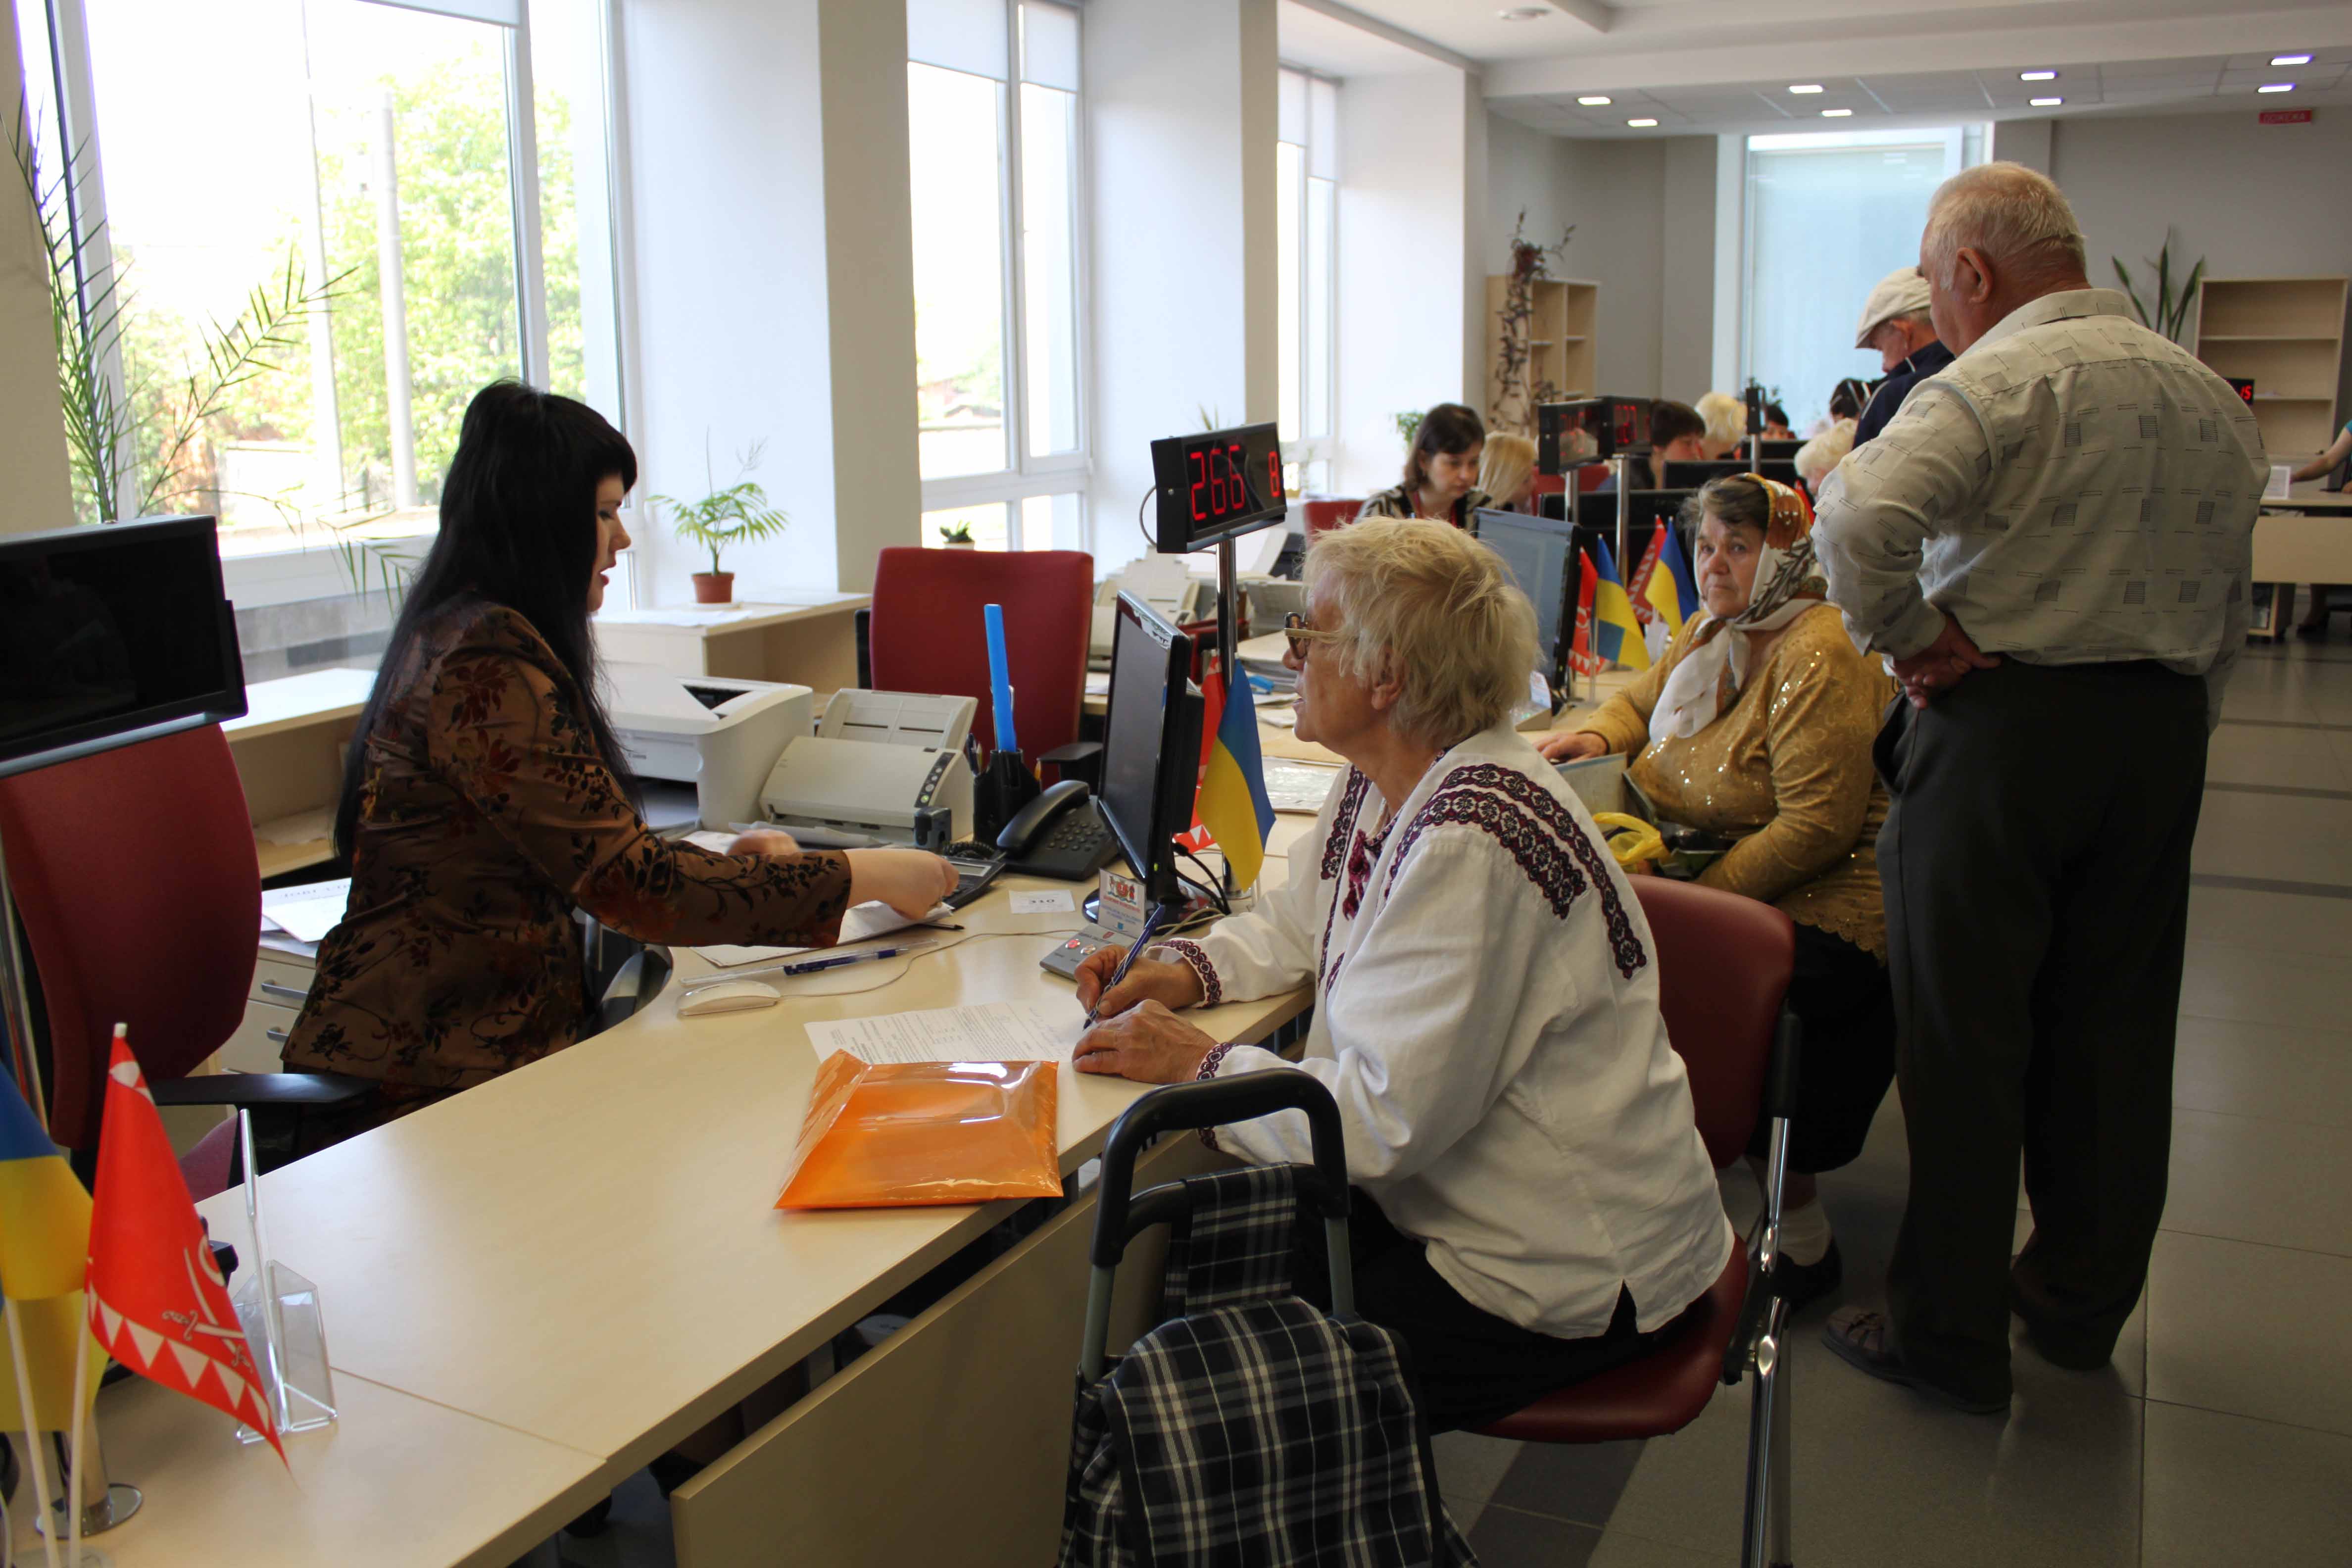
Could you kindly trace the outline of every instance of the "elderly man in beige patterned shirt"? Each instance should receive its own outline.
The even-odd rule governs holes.
[[[1887,1312],[1841,1309],[1824,1332],[1830,1348],[1863,1369],[1966,1411],[2006,1412],[2011,1394],[2009,1317],[2015,1312],[2038,1352],[2067,1368],[2104,1366],[2143,1286],[2166,1188],[2174,1033],[2207,735],[2249,623],[2251,535],[2266,464],[2251,414],[2227,384],[2176,345],[2126,318],[2125,296],[2088,286],[2080,227],[2054,184],[2020,165],[1993,163],[1948,180],[1933,199],[1920,255],[1938,336],[1959,355],[1824,485],[1815,537],[1833,599],[1864,648],[1885,654],[1904,687],[1876,745],[1893,804],[1879,841],[1911,1167],[1909,1201],[1889,1271]],[[2011,1267],[2010,1258],[2021,1151],[2035,1231]]]

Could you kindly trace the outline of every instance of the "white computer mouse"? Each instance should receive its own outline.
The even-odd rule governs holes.
[[[781,999],[778,991],[765,983],[754,980],[738,980],[719,983],[698,988],[684,995],[677,1005],[680,1016],[690,1016],[764,1007],[775,1005]]]

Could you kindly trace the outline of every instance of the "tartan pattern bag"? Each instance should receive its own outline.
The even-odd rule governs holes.
[[[1066,1568],[1475,1568],[1475,1558],[1445,1513],[1399,1339],[1370,1322],[1335,1320],[1289,1292],[1295,1201],[1288,1170],[1267,1166],[1198,1178],[1195,1217],[1171,1244],[1163,1298],[1188,1309],[1146,1334],[1101,1382],[1078,1388],[1059,1562]]]

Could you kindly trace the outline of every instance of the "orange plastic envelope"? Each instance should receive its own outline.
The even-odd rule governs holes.
[[[812,1099],[776,1207],[790,1210],[965,1204],[995,1199],[1061,1195],[1056,1131],[1056,1064],[1039,1061],[980,1061],[871,1065],[838,1050],[820,1065]]]

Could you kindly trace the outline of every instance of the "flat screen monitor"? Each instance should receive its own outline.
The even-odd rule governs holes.
[[[1664,483],[1669,489],[1696,489],[1714,479],[1748,472],[1748,465],[1744,457],[1731,459],[1671,461],[1664,465]],[[1760,461],[1756,471],[1762,477],[1793,487],[1798,483],[1798,475],[1792,459],[1782,460],[1767,458]]]
[[[214,518],[187,516],[0,538],[0,777],[245,714],[247,707],[232,608],[224,595]]]
[[[1473,515],[1475,536],[1501,557],[1517,585],[1530,600],[1536,614],[1539,668],[1557,691],[1564,688],[1569,644],[1573,633],[1573,605],[1576,589],[1574,526],[1562,520],[1483,509]]]
[[[1152,903],[1173,905],[1181,898],[1174,840],[1191,823],[1199,773],[1202,701],[1191,679],[1194,640],[1137,597],[1123,592],[1118,595],[1105,733],[1099,811]]]
[[[1780,438],[1766,437],[1759,441],[1759,456],[1768,463],[1775,461],[1793,462],[1797,453],[1806,443],[1803,438]]]
[[[1160,439],[1150,443],[1158,502],[1155,546],[1162,554],[1186,553],[1281,522],[1288,516],[1277,430],[1271,423]]]

